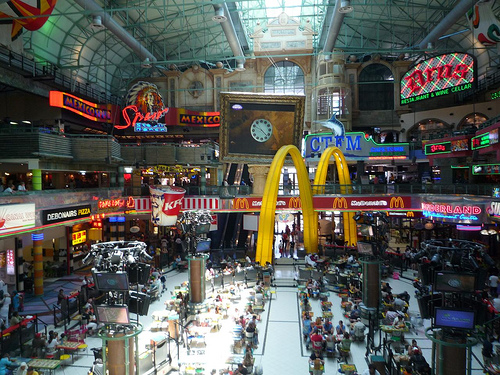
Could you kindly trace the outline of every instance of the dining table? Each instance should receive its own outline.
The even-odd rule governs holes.
[[[27,363],[28,367],[32,367],[35,369],[48,370],[50,374],[53,374],[57,368],[61,365],[62,361],[61,360],[47,359],[40,358],[36,358],[31,360]]]

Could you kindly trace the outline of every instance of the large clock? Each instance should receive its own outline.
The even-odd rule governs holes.
[[[190,94],[195,98],[196,98],[200,97],[203,93],[203,87],[204,89],[203,83],[197,80],[198,81],[194,81],[189,85],[188,90],[189,94]]]
[[[255,119],[251,125],[250,130],[252,137],[258,142],[265,142],[270,139],[273,133],[273,127],[270,121],[263,119]]]

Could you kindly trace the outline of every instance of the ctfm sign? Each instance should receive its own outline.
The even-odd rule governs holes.
[[[381,144],[376,142],[370,137],[366,137],[364,133],[360,132],[350,132],[343,136],[336,136],[331,133],[310,134],[305,137],[305,157],[307,161],[319,160],[322,154],[328,147],[333,146],[338,147],[343,153],[347,160],[364,160],[407,159],[409,156],[409,143]]]

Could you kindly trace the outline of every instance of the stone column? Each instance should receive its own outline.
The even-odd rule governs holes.
[[[267,177],[270,167],[269,165],[248,165],[248,169],[253,178],[252,195],[257,196],[261,196],[263,195]]]

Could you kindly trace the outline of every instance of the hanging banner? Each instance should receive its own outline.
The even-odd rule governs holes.
[[[0,205],[0,234],[27,229],[35,227],[35,204],[19,204],[15,205]]]
[[[467,17],[470,23],[474,36],[479,42],[485,46],[495,46],[500,40],[500,23],[492,8],[495,1],[481,1],[476,3],[472,9],[467,13]]]

